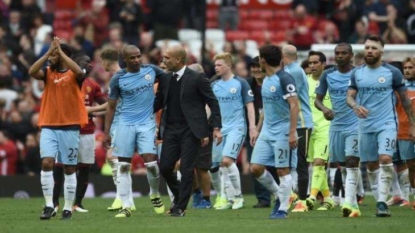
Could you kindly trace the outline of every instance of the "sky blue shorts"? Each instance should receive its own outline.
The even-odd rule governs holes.
[[[41,158],[50,157],[55,158],[57,162],[66,165],[77,165],[78,161],[78,150],[80,139],[80,130],[65,130],[59,129],[41,128],[40,145],[40,150]]]

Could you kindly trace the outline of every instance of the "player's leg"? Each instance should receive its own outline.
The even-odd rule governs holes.
[[[274,158],[278,176],[280,181],[279,189],[278,194],[280,205],[277,211],[272,213],[270,217],[272,219],[280,219],[287,218],[288,214],[288,210],[290,207],[290,198],[292,190],[292,177],[290,173],[290,168],[294,166],[293,161],[297,160],[295,158],[297,155],[297,150],[291,150],[289,146],[288,140],[281,140],[273,142]]]
[[[323,197],[323,201],[322,206],[316,210],[327,210],[333,208],[334,203],[330,196],[330,191],[328,185],[327,173],[325,166],[328,160],[329,151],[328,146],[329,141],[328,134],[324,133],[319,133],[315,135],[314,151],[313,170],[312,188],[310,194],[310,198],[307,199],[307,204],[309,209],[313,208],[318,192],[320,191]]]
[[[195,164],[196,171],[196,175],[201,193],[202,195],[202,199],[198,205],[197,204],[196,208],[203,209],[207,209],[212,208],[212,206],[210,198],[210,189],[211,185],[210,182],[209,169],[211,168],[212,164],[212,149],[213,141],[211,137],[209,140],[209,144],[201,149],[200,153],[196,161],[196,166]]]
[[[361,162],[366,162],[367,168],[368,179],[371,191],[376,201],[378,200],[378,187],[379,165],[379,156],[376,150],[372,149],[377,147],[378,144],[376,135],[373,133],[359,133],[358,137],[359,139],[359,153],[361,158]]]
[[[64,166],[64,178],[65,176],[64,185],[64,205],[61,219],[67,220],[72,218],[72,212],[73,204],[75,199],[77,183],[76,172],[76,166],[78,162],[79,147],[80,135],[79,130],[56,130],[58,140],[59,154],[62,162]]]
[[[376,216],[381,217],[389,217],[391,216],[387,206],[386,202],[391,186],[393,173],[394,169],[392,161],[393,154],[395,153],[397,142],[396,138],[397,134],[396,129],[390,129],[381,131],[377,134],[378,146],[379,161],[380,165],[379,180],[379,188],[378,186],[379,193],[379,197],[377,201],[377,211]]]
[[[131,159],[133,155],[136,144],[136,131],[134,126],[129,126],[117,125],[116,132],[117,130],[117,134],[114,140],[113,155],[118,157],[119,163],[118,161],[117,182],[117,187],[120,197],[122,204],[122,208],[118,214],[114,217],[130,217],[132,204],[130,200],[132,182],[131,184]]]
[[[299,200],[293,210],[293,212],[303,212],[307,211],[306,206],[306,200],[309,188],[309,178],[311,175],[308,168],[309,162],[312,162],[312,158],[310,161],[310,155],[309,153],[312,142],[311,141],[312,129],[303,128],[297,129],[298,139],[297,160],[297,164],[296,168],[298,176],[298,198]]]
[[[243,129],[234,129],[227,135],[227,139],[222,152],[223,157],[222,159],[222,163],[227,170],[228,175],[235,193],[234,203],[233,201],[232,209],[239,209],[243,208],[243,203],[244,201],[242,196],[241,187],[240,175],[239,170],[235,162],[238,156],[244,141],[245,135],[243,132]]]
[[[78,212],[89,212],[82,206],[82,201],[85,195],[89,182],[89,174],[90,168],[95,162],[95,134],[88,134],[82,135],[81,133],[80,138],[78,159],[77,172],[77,183],[75,203],[73,209]]]
[[[212,184],[216,191],[217,197],[214,206],[215,209],[229,209],[232,205],[232,203],[228,203],[228,197],[226,190],[226,185],[229,179],[227,172],[221,163],[222,159],[222,152],[227,139],[227,135],[223,135],[223,139],[222,143],[218,145],[213,142],[212,149],[212,168],[210,169],[211,175]],[[233,199],[233,195],[232,198],[229,192],[229,198]]]
[[[344,140],[345,148],[343,155],[345,155],[346,168],[345,189],[345,201],[342,207],[343,217],[359,217],[361,214],[358,206],[357,197],[357,187],[360,179],[359,174],[359,164],[360,160],[358,152],[358,136],[356,132],[341,132],[343,136]]]
[[[145,125],[137,125],[136,130],[138,133],[137,141],[136,142],[139,153],[143,156],[144,162],[147,169],[147,178],[150,188],[150,199],[153,205],[154,209],[157,214],[161,214],[165,212],[165,207],[163,203],[159,192],[160,174],[160,170],[158,164],[157,148],[155,134],[156,136],[156,126],[154,121]]]
[[[119,162],[118,157],[117,157],[113,155],[114,142],[116,135],[116,131],[117,125],[113,123],[111,126],[110,132],[111,138],[111,145],[107,152],[106,158],[111,168],[112,174],[113,179],[116,190],[116,196],[113,202],[110,207],[107,208],[107,210],[112,211],[117,211],[121,209],[122,209],[122,204],[117,187],[117,183],[118,163]]]
[[[59,209],[59,199],[62,192],[62,188],[64,179],[64,171],[63,164],[57,162],[56,159],[57,159],[56,157],[53,171],[53,177],[54,181],[53,194],[54,214],[58,214],[57,213]]]
[[[251,169],[250,167],[251,172],[258,182],[270,192],[274,197],[275,203],[270,215],[271,216],[275,215],[278,211],[280,207],[280,201],[278,196],[279,191],[279,187],[273,176],[266,168],[266,166],[275,166],[275,159],[274,150],[273,146],[270,141],[263,138],[260,133],[260,135],[255,145],[250,163],[251,163]]]
[[[399,180],[402,185],[403,189],[407,192],[408,192],[407,197],[405,194],[405,197],[408,202],[407,204],[409,205],[409,193],[415,193],[415,190],[413,190],[415,181],[414,173],[414,162],[415,157],[414,142],[410,140],[398,140],[398,146],[400,153],[402,161],[403,160],[406,162],[405,165],[407,169],[406,170],[404,166],[400,167],[399,168]]]
[[[43,194],[45,201],[45,205],[40,217],[41,220],[47,220],[51,218],[54,213],[53,193],[54,185],[53,168],[55,159],[58,153],[58,142],[54,130],[45,128],[41,128],[40,145],[40,153],[42,160],[42,165],[40,178]]]
[[[398,149],[394,154],[392,158],[393,164],[394,164],[394,168],[392,172],[392,179],[391,181],[392,197],[385,203],[389,206],[393,205],[397,205],[399,206],[403,201],[403,194],[399,183],[398,172],[394,169],[396,168],[403,163],[405,162],[400,159],[400,152]]]

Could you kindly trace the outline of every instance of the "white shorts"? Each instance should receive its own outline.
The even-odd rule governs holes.
[[[89,164],[94,164],[95,162],[95,135],[93,134],[82,134],[80,135],[79,152],[78,159],[78,163]]]

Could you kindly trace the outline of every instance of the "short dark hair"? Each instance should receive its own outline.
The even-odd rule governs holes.
[[[101,52],[100,57],[101,59],[106,60],[113,62],[118,62],[119,58],[119,51],[115,49],[110,48],[106,48],[108,49],[105,49]]]
[[[73,50],[72,49],[69,45],[65,44],[60,44],[60,46],[65,55],[69,56],[67,57],[72,57]]]
[[[383,48],[385,44],[381,37],[377,35],[371,35],[369,36],[368,36],[367,40],[370,40],[375,41],[381,44],[381,45]]]
[[[76,53],[70,58],[77,64],[79,64],[79,60],[85,57],[86,56],[87,56],[85,53],[81,52],[77,53]]]
[[[403,73],[403,62],[399,61],[393,61],[389,62],[389,64],[395,67],[399,70],[400,70],[401,73]]]
[[[326,56],[324,55],[325,54],[319,51],[315,51],[311,50],[308,55],[308,59],[309,58],[312,56],[319,56],[319,60],[321,63],[326,62]]]
[[[251,68],[253,66],[260,66],[259,61],[259,56],[257,56],[253,58],[250,64]]]
[[[347,48],[350,53],[353,53],[353,49],[351,45],[348,43],[342,42],[344,43],[338,43],[340,44],[336,45],[335,49],[340,46],[343,46]]]
[[[277,46],[273,45],[269,44],[271,45],[265,45],[260,47],[259,51],[260,57],[264,59],[270,66],[279,66],[281,61],[282,55],[281,49]]]

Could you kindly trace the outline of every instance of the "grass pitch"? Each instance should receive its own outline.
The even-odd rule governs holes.
[[[252,206],[256,203],[255,197],[245,195],[245,208],[240,210],[225,210],[221,211],[210,209],[199,210],[188,208],[185,218],[174,218],[164,214],[160,215],[155,214],[149,199],[145,197],[134,199],[137,209],[130,218],[116,219],[113,212],[109,212],[105,209],[112,203],[112,199],[97,198],[84,200],[84,205],[90,213],[74,213],[72,219],[68,221],[60,221],[61,209],[58,215],[50,220],[42,221],[38,219],[44,202],[43,198],[36,198],[19,200],[13,199],[0,199],[0,233],[19,232],[43,232],[47,233],[51,232],[62,233],[68,232],[75,233],[89,233],[112,232],[116,233],[129,232],[171,233],[176,232],[193,232],[197,233],[212,232],[218,233],[247,232],[251,233],[262,232],[279,232],[336,233],[355,233],[359,232],[370,233],[395,233],[413,231],[415,224],[414,216],[415,212],[411,207],[391,207],[392,218],[378,218],[374,217],[375,209],[375,203],[372,196],[368,196],[361,207],[362,217],[356,218],[343,218],[339,207],[328,211],[311,211],[304,213],[289,213],[289,218],[282,220],[272,220],[268,219],[271,208],[253,210]],[[167,208],[170,203],[168,197],[164,195],[163,200]]]

